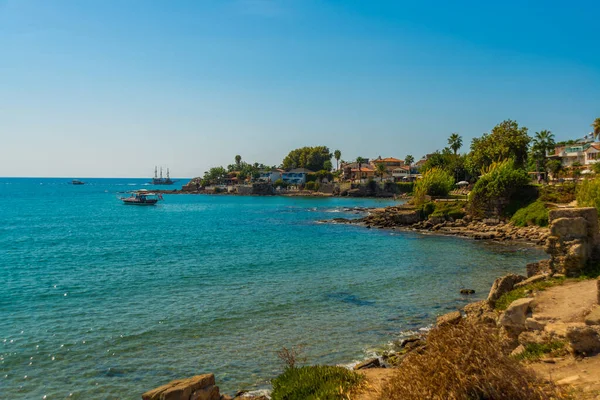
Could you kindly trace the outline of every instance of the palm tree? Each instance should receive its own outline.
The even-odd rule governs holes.
[[[408,176],[410,180],[411,172],[411,167],[413,162],[414,164],[414,157],[411,155],[407,155],[405,158],[405,164],[407,164],[409,168],[408,175]]]
[[[380,162],[379,161],[376,165],[376,170],[377,174],[380,176],[380,182],[382,182],[383,175],[387,173],[387,169],[384,163]]]
[[[236,155],[235,158],[236,165],[239,169],[240,166],[242,157],[240,155]]]
[[[546,162],[546,156],[548,152],[554,149],[555,145],[554,135],[550,131],[546,130],[542,130],[541,132],[536,132],[533,140],[532,151],[536,161],[536,172],[540,173],[540,163],[541,163],[543,171],[547,173]]]
[[[596,118],[593,124],[592,123],[594,137],[599,139],[600,141],[600,118]]]
[[[457,133],[452,133],[450,137],[448,139],[448,143],[450,147],[454,152],[454,155],[456,155],[458,151],[462,146],[462,137]]]
[[[339,161],[341,157],[341,151],[339,150],[335,150],[334,153],[334,157],[336,160],[336,170],[339,170]]]
[[[361,182],[362,174],[362,165],[365,161],[365,159],[359,156],[358,158],[357,156],[356,162],[358,165],[358,173],[359,183]]]

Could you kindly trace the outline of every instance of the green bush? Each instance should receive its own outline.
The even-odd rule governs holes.
[[[421,179],[417,181],[414,188],[415,200],[417,203],[421,203],[425,201],[425,196],[447,196],[454,186],[454,179],[449,173],[439,168],[432,168],[426,172]]]
[[[435,211],[436,207],[435,203],[431,202],[427,202],[422,204],[416,209],[418,210],[420,214],[422,219],[427,219],[429,215],[433,214]]]
[[[600,211],[600,178],[596,178],[589,180],[584,180],[578,187],[576,191],[576,199],[579,207],[594,207]]]
[[[531,226],[535,225],[544,227],[548,225],[548,210],[543,202],[538,200],[528,205],[527,207],[519,209],[513,216],[511,219],[511,221],[514,225],[522,227],[527,226]]]
[[[398,193],[412,193],[414,188],[414,183],[412,182],[397,182],[396,185]]]
[[[336,366],[306,366],[299,368],[287,368],[284,373],[279,376],[272,381],[273,390],[271,396],[271,400],[331,400],[344,399],[348,398],[348,394],[362,382],[364,378],[360,375],[345,368]]]
[[[504,200],[508,201],[512,198],[514,194],[519,193],[529,182],[529,177],[525,171],[515,167],[513,160],[506,160],[491,165],[486,172],[477,182],[474,186],[469,196],[470,208],[471,213],[480,216],[484,214],[488,211],[503,212],[498,207],[498,201]]]
[[[544,185],[540,188],[540,192],[539,196],[540,200],[547,202],[560,203],[570,203],[576,199],[576,191],[577,185],[572,182],[565,182],[565,183],[554,185]]]

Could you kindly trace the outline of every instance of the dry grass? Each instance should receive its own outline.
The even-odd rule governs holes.
[[[505,343],[496,330],[469,322],[464,321],[460,324],[433,329],[428,336],[426,348],[423,352],[410,354],[403,362],[397,374],[384,389],[381,399],[392,400],[419,400],[423,399],[468,400],[475,399],[498,400],[502,399],[519,400],[568,399],[569,397],[553,385],[542,380],[516,360],[508,356]]]

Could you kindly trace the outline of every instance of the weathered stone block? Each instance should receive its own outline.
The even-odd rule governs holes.
[[[525,280],[515,284],[513,288],[518,288],[541,281],[545,280],[546,279],[546,275],[540,274],[539,275],[535,275]]]
[[[509,274],[505,276],[497,279],[496,279],[489,293],[487,301],[492,306],[494,306],[495,302],[504,294],[514,289],[514,285],[526,279],[526,278],[520,275]]]
[[[142,400],[189,400],[193,393],[202,389],[212,386],[214,386],[215,382],[214,374],[204,374],[185,379],[176,380],[147,392],[142,395]],[[216,387],[217,396],[218,394],[218,387]]]
[[[510,333],[516,336],[526,329],[525,323],[531,312],[534,302],[534,298],[522,298],[512,302],[501,316],[498,323]]]
[[[556,236],[564,240],[568,240],[586,238],[588,235],[588,221],[584,218],[579,217],[575,218],[559,218],[553,221],[551,225],[551,235]]]
[[[377,368],[381,367],[380,359],[376,358],[371,358],[373,359],[368,359],[354,366],[354,370],[368,369],[373,368]]]
[[[596,306],[585,318],[585,321],[586,325],[600,325],[600,306]]]

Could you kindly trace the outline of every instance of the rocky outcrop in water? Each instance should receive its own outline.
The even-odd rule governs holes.
[[[219,392],[219,387],[215,385],[215,378],[213,374],[204,374],[185,379],[176,380],[147,392],[142,395],[142,400],[220,400],[221,396]]]

